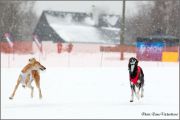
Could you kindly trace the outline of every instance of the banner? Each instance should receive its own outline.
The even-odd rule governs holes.
[[[163,42],[137,42],[137,58],[141,60],[154,61],[161,61],[162,59],[162,53],[164,45]]]

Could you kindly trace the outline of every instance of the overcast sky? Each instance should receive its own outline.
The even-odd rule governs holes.
[[[45,10],[49,10],[66,11],[83,12],[90,12],[92,9],[92,5],[94,5],[98,8],[102,10],[107,12],[108,13],[121,14],[122,12],[122,1],[37,1],[34,9],[38,16],[41,15],[42,11]],[[142,4],[149,4],[149,2],[147,1],[126,1],[126,6],[127,6],[126,10],[126,14],[127,16],[131,16],[135,15],[138,11],[138,7],[139,9]]]

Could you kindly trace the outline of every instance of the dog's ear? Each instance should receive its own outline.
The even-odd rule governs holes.
[[[33,61],[36,61],[35,57],[34,59],[33,57]]]
[[[130,63],[128,63],[128,70],[130,70]]]
[[[130,70],[130,62],[132,58],[132,56],[129,60],[128,65],[128,70]]]
[[[132,56],[129,60],[129,62],[133,59],[135,58],[133,57]]]
[[[136,58],[136,63],[138,66],[138,62],[139,62]]]
[[[32,65],[36,60],[35,58],[30,58],[29,61]]]

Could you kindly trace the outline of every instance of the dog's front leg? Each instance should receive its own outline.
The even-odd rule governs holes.
[[[139,96],[140,87],[138,88],[137,89],[136,96],[139,101],[140,96],[139,98],[140,94]]]
[[[136,96],[139,101],[140,98],[140,93],[141,85],[141,81],[139,80],[137,81],[138,85],[137,83],[137,89]]]
[[[29,86],[29,87],[31,90],[31,98],[33,98],[34,87],[33,86]]]
[[[131,84],[131,97],[130,102],[133,102],[134,98],[134,96],[135,86]]]
[[[41,100],[42,96],[40,85],[40,76],[38,72],[36,72],[36,75],[34,72],[33,77],[37,88],[38,88],[39,93],[39,97]]]
[[[39,98],[42,99],[42,95],[40,87],[38,88],[39,92]]]
[[[18,87],[20,83],[20,81],[22,78],[20,75],[17,81],[17,83],[12,94],[9,98],[9,99],[13,99],[13,98]]]

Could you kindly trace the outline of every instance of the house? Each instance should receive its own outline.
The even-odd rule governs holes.
[[[43,11],[43,12],[34,31],[34,34],[38,35],[41,40],[44,41],[62,42],[62,43],[66,42],[77,43],[106,43],[104,44],[113,43],[119,43],[120,23],[119,16],[117,15],[109,15],[103,14],[99,15],[99,20],[98,25],[95,24],[94,19],[92,13],[88,14],[89,13],[69,12],[49,11]]]

